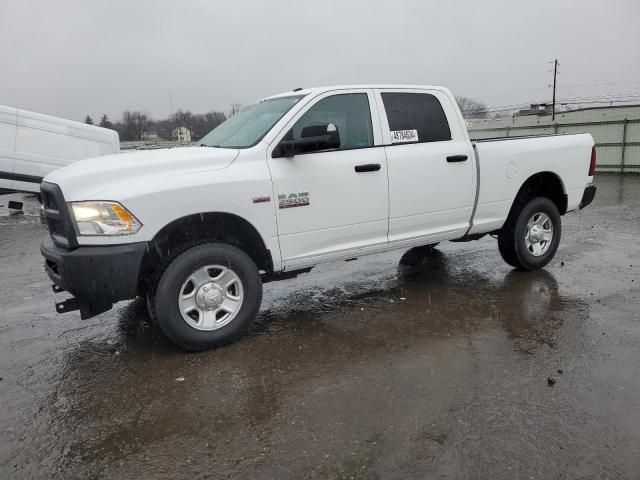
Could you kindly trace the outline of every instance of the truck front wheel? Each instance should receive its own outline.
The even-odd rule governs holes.
[[[192,351],[199,351],[231,342],[245,332],[257,314],[262,300],[262,285],[258,269],[249,256],[239,249],[230,245],[217,243],[207,243],[191,247],[174,258],[158,276],[149,300],[151,313],[166,336],[173,342],[183,348]]]
[[[561,218],[557,207],[550,199],[543,197],[537,197],[526,201],[521,201],[510,214],[498,237],[498,246],[502,257],[509,265],[522,270],[533,270],[541,268],[548,264],[556,253],[561,238]]]

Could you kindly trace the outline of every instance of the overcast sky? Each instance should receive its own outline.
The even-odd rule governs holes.
[[[81,121],[88,113],[95,118],[106,112],[115,121],[125,109],[146,111],[156,118],[170,114],[170,90],[174,109],[183,108],[199,114],[210,110],[228,111],[230,103],[250,103],[262,97],[299,87],[333,84],[376,83],[442,84],[451,88],[455,94],[483,99],[493,107],[550,99],[551,62],[556,56],[560,60],[559,94],[561,98],[640,93],[640,0],[550,0],[546,1],[516,0],[405,1],[399,0],[232,1],[148,0],[0,0],[0,103]]]

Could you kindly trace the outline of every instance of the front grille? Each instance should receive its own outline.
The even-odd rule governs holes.
[[[55,234],[59,236],[63,237],[66,235],[66,231],[63,223],[59,220],[48,218],[47,219],[48,227],[51,234]]]
[[[53,194],[49,191],[42,189],[42,199],[44,207],[50,209],[54,210],[58,210],[55,198]]]
[[[57,263],[54,262],[54,261],[47,259],[46,259],[45,263],[55,274],[59,274],[60,273],[59,270]]]
[[[77,247],[77,243],[75,233],[63,194],[58,185],[52,184],[44,181],[41,185],[41,193],[45,216],[47,221],[47,224],[52,241],[57,245],[66,248],[73,248]]]
[[[52,218],[52,216],[44,214],[47,218],[47,222],[48,228],[51,234],[55,234],[61,237],[65,237],[65,227],[60,218]],[[45,209],[50,211],[50,213],[54,211],[59,213],[59,209],[54,195],[49,191],[42,191],[42,199]]]

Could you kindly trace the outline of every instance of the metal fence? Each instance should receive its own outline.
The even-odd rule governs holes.
[[[511,126],[484,128],[478,125],[469,125],[469,134],[472,139],[479,139],[502,137],[517,137],[530,135],[553,134],[589,133],[593,136],[597,149],[597,171],[607,171],[624,172],[631,171],[640,172],[640,119],[624,120],[597,121],[576,123],[559,123],[522,126]]]
[[[120,142],[120,147],[122,151],[145,150],[180,147],[193,145],[193,142],[180,141],[174,140],[157,140],[128,141],[124,141]]]

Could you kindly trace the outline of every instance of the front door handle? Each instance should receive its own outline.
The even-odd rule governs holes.
[[[447,156],[447,162],[451,162],[449,163],[456,162],[462,162],[467,160],[469,156],[465,155],[453,155],[451,156]]]
[[[382,168],[380,164],[363,164],[365,165],[361,165],[355,166],[355,171],[359,173],[365,172],[369,172],[378,171]]]

